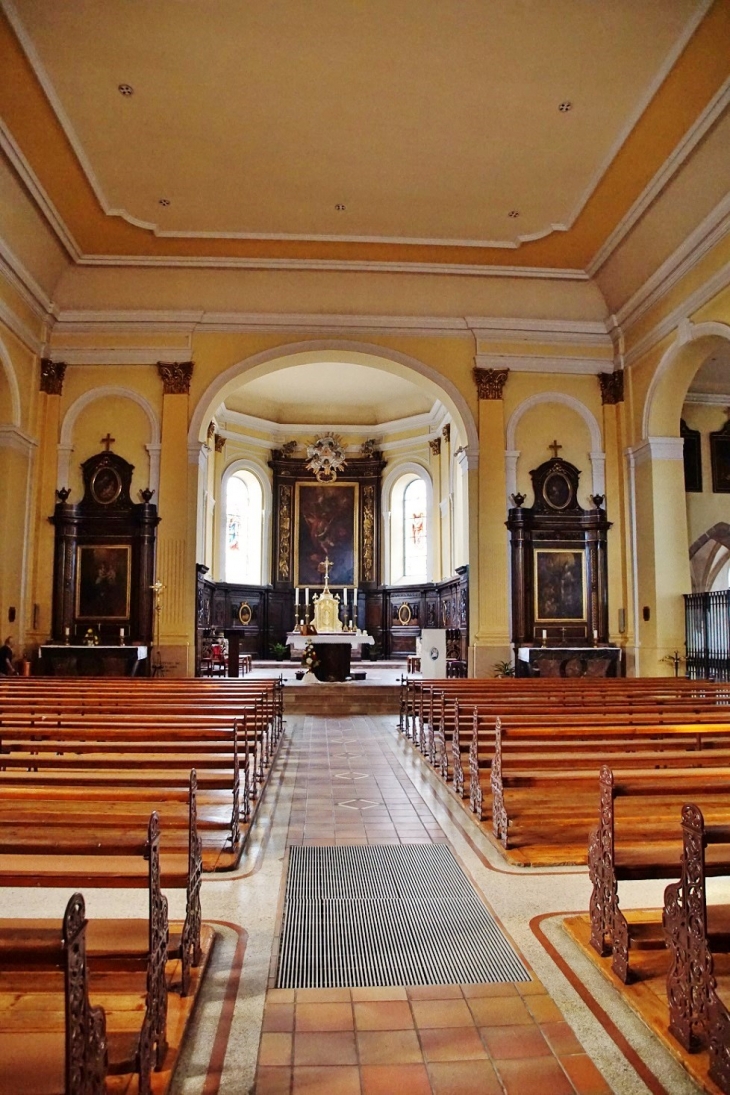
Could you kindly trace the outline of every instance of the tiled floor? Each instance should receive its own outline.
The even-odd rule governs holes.
[[[344,989],[275,989],[275,953],[271,968],[259,1053],[256,1095],[428,1095],[484,1095],[505,1092],[509,1095],[605,1095],[610,1089],[541,983],[536,979],[528,983]],[[307,719],[296,728],[289,755],[296,761],[287,844],[318,845],[444,842],[448,839],[407,772],[378,737],[355,732],[352,719]]]

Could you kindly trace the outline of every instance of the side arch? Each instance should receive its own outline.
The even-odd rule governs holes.
[[[730,341],[730,326],[720,322],[713,321],[695,324],[686,319],[678,328],[676,340],[663,355],[648,387],[642,419],[642,440],[652,437],[678,437],[682,407],[688,389],[699,367],[712,351],[718,340]]]
[[[73,447],[73,435],[75,424],[81,412],[92,403],[108,396],[128,399],[140,406],[147,417],[150,429],[149,441],[145,446],[149,456],[149,488],[156,491],[159,487],[159,470],[161,439],[161,431],[158,415],[147,399],[135,390],[116,385],[106,385],[91,389],[77,398],[67,410],[61,426],[57,466],[57,484],[59,488],[66,486],[68,477],[70,457]]]
[[[21,408],[20,391],[19,386],[13,365],[7,349],[0,339],[0,366],[8,384],[10,394],[11,410],[11,425],[17,428],[21,428]]]
[[[433,479],[430,471],[426,465],[414,460],[405,460],[391,467],[382,480],[381,495],[381,508],[383,559],[383,580],[390,585],[394,579],[391,572],[392,560],[392,548],[390,530],[390,501],[394,485],[404,475],[413,474],[422,479],[426,485],[429,520],[427,526],[427,580],[433,580],[433,542],[435,522],[433,500],[434,494]]]
[[[524,414],[540,404],[558,403],[567,406],[582,418],[589,431],[591,447],[589,455],[592,469],[592,494],[605,494],[605,455],[603,445],[601,428],[596,418],[587,406],[575,397],[559,392],[547,391],[529,397],[516,407],[507,423],[506,432],[506,484],[508,501],[517,488],[517,464],[520,454],[515,448],[515,443],[517,427]]]

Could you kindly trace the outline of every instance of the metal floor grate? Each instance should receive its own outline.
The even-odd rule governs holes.
[[[415,845],[318,847],[291,847],[277,980],[279,988],[310,988],[481,983],[531,980],[528,973],[445,844]]]

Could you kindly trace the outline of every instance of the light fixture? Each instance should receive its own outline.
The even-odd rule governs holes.
[[[514,219],[518,218],[520,214],[518,210],[514,210],[509,211],[508,216],[509,218]]]
[[[118,90],[121,95],[125,97],[131,97],[134,93],[134,88],[130,84],[126,83],[122,83],[118,85]]]
[[[558,109],[560,112],[565,113],[569,112],[573,108],[573,104],[570,100],[565,100],[559,104]]]
[[[336,211],[341,212],[346,211],[346,207],[345,204],[339,203],[334,206]]]
[[[170,199],[164,198],[160,198],[159,200],[159,204],[164,207],[169,207],[171,203]]]

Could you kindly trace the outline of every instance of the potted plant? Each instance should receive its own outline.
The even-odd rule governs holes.
[[[494,674],[496,678],[515,677],[515,668],[511,661],[505,660],[496,662],[493,666]]]
[[[287,644],[277,642],[271,644],[270,649],[276,661],[283,661],[288,651],[288,647]]]

